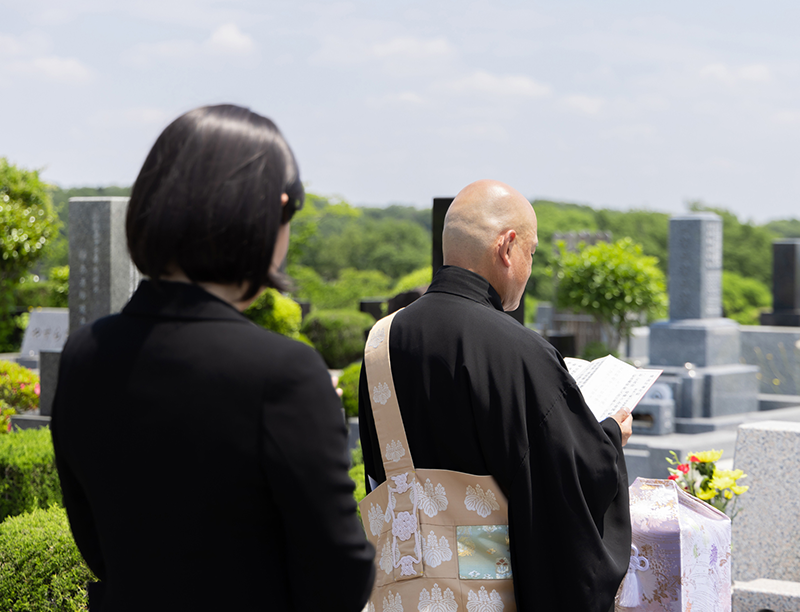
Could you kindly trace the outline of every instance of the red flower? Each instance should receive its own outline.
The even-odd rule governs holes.
[[[40,388],[40,383],[36,383],[34,387],[34,391],[37,396],[41,395],[40,394],[41,389]]]
[[[680,477],[677,475],[673,474],[668,477],[670,481],[671,480],[676,480]]]
[[[679,464],[677,467],[678,470],[685,474],[689,473],[690,468],[689,464]]]
[[[697,456],[693,455],[690,457],[690,461],[693,462],[700,462],[700,460]]]

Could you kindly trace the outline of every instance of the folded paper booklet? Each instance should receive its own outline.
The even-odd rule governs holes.
[[[622,409],[632,412],[636,406],[663,371],[658,369],[639,369],[610,355],[590,362],[570,357],[564,359],[568,369],[579,387],[588,406],[598,420],[601,421]]]

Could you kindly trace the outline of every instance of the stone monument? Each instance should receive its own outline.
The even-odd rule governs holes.
[[[768,326],[781,326],[800,327],[800,238],[781,240],[773,242],[773,313],[761,313],[761,325]]]
[[[68,310],[64,308],[40,308],[31,311],[29,321],[24,335],[19,358],[16,360],[19,364],[29,368],[35,368],[39,367],[40,352],[44,350],[60,350],[64,345],[69,329],[69,319]]]
[[[687,215],[670,219],[669,253],[669,273],[670,319],[653,324],[650,329],[649,365],[665,369],[660,382],[669,384],[674,390],[676,432],[689,433],[714,430],[713,422],[706,419],[758,411],[758,367],[740,363],[741,344],[739,323],[722,317],[722,221],[718,215],[711,213]]]
[[[104,316],[120,311],[135,290],[141,277],[128,255],[125,228],[125,219],[128,201],[128,197],[86,197],[69,199],[69,260],[70,268],[69,291],[69,333],[73,332],[80,327]],[[41,378],[40,415],[50,415],[60,352],[49,351],[41,360]]]

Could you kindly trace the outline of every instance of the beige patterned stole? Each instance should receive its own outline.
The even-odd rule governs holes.
[[[365,367],[373,414],[387,480],[381,484],[359,504],[368,539],[375,547],[377,568],[375,586],[367,607],[368,612],[515,612],[507,518],[507,501],[494,478],[444,470],[415,469],[407,441],[391,372],[389,349],[389,333],[394,313],[377,322],[370,333],[365,350]]]

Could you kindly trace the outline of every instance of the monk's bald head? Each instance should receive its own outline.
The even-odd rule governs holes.
[[[491,255],[491,251],[499,236],[513,228],[521,236],[529,237],[537,232],[536,217],[529,202],[521,193],[504,183],[491,180],[480,180],[469,185],[460,191],[450,206],[445,218],[443,234],[443,257],[445,265],[454,265],[477,271]]]

